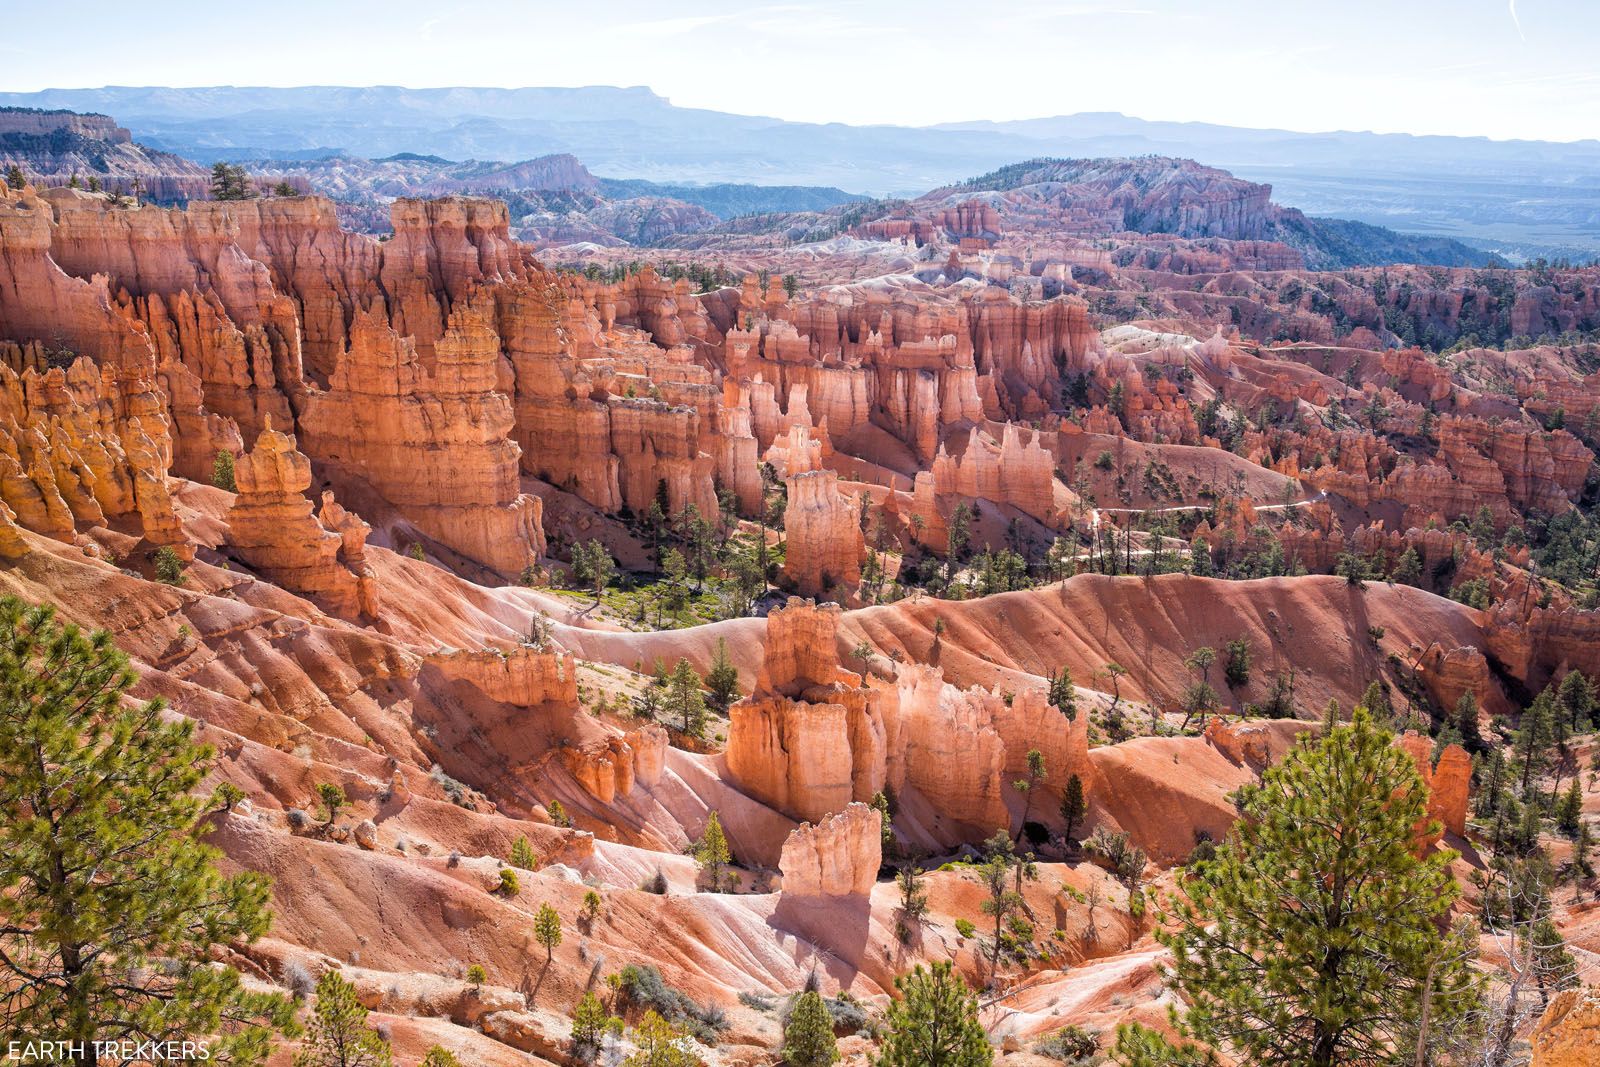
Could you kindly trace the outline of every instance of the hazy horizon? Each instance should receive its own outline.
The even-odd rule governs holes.
[[[56,12],[28,7],[8,15],[8,40],[0,44],[0,90],[20,92],[73,88],[367,86],[505,88],[647,87],[678,106],[802,122],[918,126],[1107,112],[1145,119],[1310,133],[1367,132],[1570,142],[1600,138],[1594,115],[1600,114],[1600,12],[1584,0],[1422,0],[1406,5],[1354,0],[1332,11],[1262,0],[1110,0],[1061,4],[1035,10],[982,9],[945,0],[913,5],[831,0],[751,6],[712,0],[692,15],[662,16],[660,5],[626,0],[604,7],[532,2],[511,13],[481,1],[320,4],[290,0],[247,16],[190,0],[176,0],[162,19],[131,22],[115,35],[84,39],[62,53]],[[126,17],[124,7],[94,1],[80,7],[88,20]],[[216,47],[246,33],[252,38],[248,50]]]
[[[647,91],[673,106],[759,118],[823,125],[843,125],[866,129],[908,125],[889,122],[861,123],[838,120],[793,120],[749,110],[730,108],[705,108],[683,104],[647,85],[627,85],[597,82],[584,85],[519,85],[511,86],[464,84],[440,85],[417,85],[401,83],[360,83],[319,82],[273,85],[238,83],[193,84],[109,83],[98,85],[52,85],[29,90],[14,90],[0,85],[0,92],[88,92],[136,89],[186,91],[221,89],[238,91],[316,89],[398,89],[404,91],[432,91],[454,89],[474,91],[589,90]],[[1308,135],[1327,134],[1373,134],[1382,136],[1455,137],[1502,142],[1531,141],[1566,144],[1600,143],[1600,134],[1564,140],[1519,136],[1515,137],[1378,130],[1349,127],[1308,128],[1281,126],[1244,126],[1201,119],[1174,119],[1166,116],[1101,110],[1019,115],[1002,119],[976,118],[950,118],[908,127],[919,129],[934,129],[945,126],[965,126],[988,122],[999,125],[1059,118],[1100,115],[1119,117],[1139,122],[1180,124]]]

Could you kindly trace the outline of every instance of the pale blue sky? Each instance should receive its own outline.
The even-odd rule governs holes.
[[[127,85],[647,85],[681,105],[798,120],[917,124],[1114,110],[1141,117],[1308,130],[1352,129],[1567,140],[1600,136],[1600,0],[1071,0],[1067,2],[826,0],[817,3],[631,0],[429,0],[279,0],[250,4],[171,0],[147,6],[80,0],[67,7],[41,3],[13,4],[0,21],[0,90]]]

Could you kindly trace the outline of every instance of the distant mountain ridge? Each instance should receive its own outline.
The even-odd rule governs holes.
[[[187,159],[135,142],[130,132],[109,115],[54,109],[0,107],[0,171],[18,165],[26,178],[46,181],[50,184],[69,184],[75,177],[80,185],[102,187],[109,191],[138,193],[169,204],[205,195],[209,182],[209,171]]]
[[[973,192],[1005,192],[1048,212],[1052,205],[1091,226],[1183,237],[1278,242],[1298,251],[1312,270],[1409,262],[1443,266],[1485,266],[1501,262],[1490,254],[1450,239],[1410,235],[1356,221],[1313,217],[1273,202],[1273,187],[1185,159],[1146,156],[1137,158],[1083,159],[1043,158],[1023,161],[924,195],[917,202],[954,205]]]
[[[858,194],[910,196],[1011,162],[1042,156],[1109,157],[1160,155],[1195,159],[1253,181],[1271,181],[1279,202],[1308,212],[1459,240],[1516,255],[1600,256],[1600,141],[1557,143],[1343,132],[1311,133],[1151,121],[1100,113],[1007,122],[969,122],[922,128],[802,123],[678,107],[646,88],[439,88],[309,86],[290,88],[209,87],[205,88],[112,87],[0,94],[0,104],[68,108],[116,114],[143,142],[199,160],[318,157],[340,151],[374,160],[405,151],[451,159],[519,159],[570,152],[600,175],[668,184],[738,183],[832,187]]]

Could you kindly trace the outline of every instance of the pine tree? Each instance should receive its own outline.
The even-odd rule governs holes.
[[[170,545],[161,545],[154,554],[154,569],[158,581],[170,585],[182,585],[185,581],[184,571],[185,567],[184,561]]]
[[[317,981],[315,1010],[307,1038],[294,1059],[294,1067],[392,1067],[392,1052],[387,1041],[366,1025],[369,1010],[359,1002],[354,984],[347,981],[335,970],[329,970]]]
[[[560,945],[563,939],[562,922],[559,914],[551,904],[545,902],[540,904],[534,919],[534,931],[535,939],[547,952],[547,965],[552,960],[554,949]]]
[[[1335,729],[1342,720],[1342,708],[1336,699],[1330,699],[1324,710],[1323,723],[1323,731],[1325,735]]]
[[[1594,873],[1590,858],[1590,853],[1593,843],[1588,821],[1580,819],[1577,837],[1572,852],[1572,864],[1576,880],[1593,877]]]
[[[235,475],[235,460],[231,451],[223,449],[217,452],[214,460],[212,476],[212,483],[215,487],[231,492],[237,492],[237,487]]]
[[[1488,748],[1481,735],[1478,704],[1472,690],[1466,690],[1456,704],[1454,717],[1455,725],[1462,738],[1463,747],[1471,754],[1478,755],[1486,752]]]
[[[1575,777],[1557,805],[1555,813],[1558,827],[1561,831],[1569,836],[1576,836],[1579,830],[1583,809],[1583,799],[1579,781]]]
[[[784,1029],[783,1061],[790,1067],[830,1067],[840,1059],[830,1013],[820,994],[813,990],[807,990],[799,996]]]
[[[622,1067],[697,1067],[704,1062],[685,1045],[685,1037],[678,1029],[654,1010],[649,1009],[632,1035],[638,1050],[622,1062]]]
[[[1375,722],[1382,726],[1387,726],[1393,718],[1394,712],[1387,689],[1381,681],[1375,680],[1370,683],[1359,702],[1359,706],[1367,710]]]
[[[1465,959],[1442,959],[1437,918],[1447,914],[1459,891],[1446,868],[1455,855],[1446,851],[1419,860],[1412,852],[1414,826],[1426,819],[1426,791],[1410,761],[1364,708],[1315,744],[1304,739],[1243,801],[1243,818],[1212,861],[1192,868],[1176,906],[1176,927],[1156,935],[1173,954],[1172,985],[1191,1007],[1182,1023],[1186,1036],[1234,1050],[1246,1064],[1324,1067],[1348,1063],[1409,1063],[1414,1055],[1389,1042],[1400,1021],[1416,1018],[1426,995],[1433,1028],[1447,1029],[1477,1003],[1479,983]]]
[[[1048,693],[1048,703],[1053,706],[1065,716],[1069,722],[1075,721],[1077,716],[1076,692],[1070,668],[1064,664],[1059,673],[1051,678]]]
[[[570,817],[559,800],[552,799],[546,807],[546,811],[552,825],[562,828],[570,828],[572,824]]]
[[[126,1020],[139,1018],[141,1038],[157,1040],[210,1038],[211,1055],[248,1065],[266,1058],[273,1030],[293,1030],[292,1006],[286,998],[247,992],[233,967],[213,963],[213,947],[255,941],[270,925],[268,879],[252,872],[224,878],[215,865],[220,853],[200,842],[201,819],[213,805],[194,792],[210,769],[212,750],[193,741],[194,722],[167,716],[160,701],[137,703],[125,697],[137,678],[108,634],[60,624],[52,607],[31,607],[10,596],[0,600],[0,813],[0,987],[0,1029],[11,1036],[33,1034],[84,1044],[90,1052],[63,1062],[92,1065],[92,1041],[124,1036]]]
[[[325,812],[324,825],[330,825],[348,801],[343,788],[336,783],[320,783],[317,787],[318,802]]]
[[[637,717],[653,722],[663,714],[668,684],[664,666],[658,661],[651,678],[641,689],[632,702],[632,712]]]
[[[1525,802],[1529,800],[1534,781],[1544,768],[1552,735],[1553,699],[1550,690],[1546,687],[1524,711],[1515,739],[1513,753],[1520,768],[1520,792]]]
[[[710,693],[710,705],[719,714],[724,714],[739,695],[739,682],[737,668],[732,664],[728,654],[725,639],[719,637],[711,668],[705,678],[706,686]]]
[[[13,163],[6,171],[6,184],[13,190],[21,190],[27,184],[23,173],[20,167]]]
[[[1594,708],[1595,698],[1593,686],[1582,672],[1571,669],[1563,679],[1558,689],[1558,701],[1565,714],[1570,733],[1578,733],[1587,730],[1591,724],[1590,719]]]
[[[978,1020],[977,999],[947,961],[934,963],[929,971],[920,965],[894,981],[899,996],[888,1008],[886,1026],[889,1032],[875,1067],[990,1067],[994,1056],[986,1034]]]
[[[1160,1032],[1136,1023],[1118,1025],[1111,1058],[1122,1067],[1213,1067],[1218,1061],[1213,1053],[1187,1041],[1172,1043]]]
[[[575,581],[595,597],[596,604],[600,603],[603,592],[615,573],[615,563],[607,549],[597,539],[579,543],[572,548],[572,570]]]
[[[574,1059],[580,1062],[587,1062],[595,1058],[602,1049],[608,1035],[619,1034],[621,1027],[621,1020],[609,1015],[604,1008],[598,996],[592,992],[585,992],[574,1010],[571,1038],[573,1043],[572,1051]]]
[[[664,704],[664,712],[668,718],[676,721],[685,737],[699,738],[703,736],[707,717],[707,710],[701,688],[701,680],[687,659],[680,657],[669,679]]]
[[[1035,793],[1039,784],[1047,779],[1048,775],[1043,754],[1037,749],[1030,749],[1026,754],[1027,777],[1013,782],[1014,786],[1024,797],[1024,807],[1019,826],[1026,827]]]
[[[512,865],[522,869],[532,871],[537,868],[537,860],[527,836],[519,835],[514,842],[510,854],[510,861]]]
[[[694,856],[700,867],[709,873],[709,881],[713,892],[722,889],[724,868],[733,863],[733,856],[717,812],[712,810],[708,816],[705,828],[694,848]]]
[[[1518,854],[1525,856],[1532,854],[1539,847],[1543,826],[1538,797],[1534,797],[1523,805],[1512,842]]]
[[[1577,964],[1556,924],[1547,914],[1533,922],[1528,938],[1534,965],[1534,970],[1541,1000],[1541,1008],[1548,1005],[1550,994],[1575,986],[1577,982]]]
[[[257,195],[251,187],[248,176],[242,167],[219,161],[212,166],[211,190],[212,198],[221,201],[229,201],[251,199]]]
[[[897,915],[897,931],[902,943],[909,942],[911,923],[920,923],[928,908],[928,898],[923,886],[923,875],[917,857],[913,856],[900,866],[896,874],[896,883],[900,896],[900,903]]]
[[[998,972],[998,964],[1004,943],[1002,935],[1005,921],[1009,916],[1023,907],[1024,900],[1020,893],[1011,888],[1011,865],[1014,854],[1009,839],[1003,832],[999,832],[987,842],[990,854],[988,859],[977,868],[977,872],[989,895],[981,904],[982,913],[995,921],[991,949],[991,981]]]
[[[1421,560],[1414,547],[1408,547],[1399,558],[1391,574],[1391,581],[1411,586],[1418,586],[1421,579]]]
[[[1231,688],[1238,689],[1248,685],[1252,666],[1252,647],[1246,638],[1240,637],[1229,641],[1225,647],[1224,674],[1227,685]]]
[[[460,1061],[453,1053],[439,1045],[433,1045],[426,1052],[419,1067],[461,1067]]]
[[[893,828],[893,809],[887,792],[879,791],[873,795],[870,804],[880,815],[880,834],[881,854],[884,861],[889,862],[897,857],[898,847]]]
[[[1068,778],[1060,808],[1060,815],[1065,825],[1063,836],[1069,842],[1073,840],[1073,830],[1087,813],[1087,805],[1081,778],[1075,773]]]
[[[1480,817],[1491,818],[1501,810],[1505,797],[1504,783],[1505,777],[1505,757],[1502,749],[1497,746],[1491,750],[1486,768],[1479,778],[1483,785],[1479,792],[1477,804],[1477,812]]]

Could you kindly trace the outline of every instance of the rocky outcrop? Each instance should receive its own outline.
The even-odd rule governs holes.
[[[814,821],[841,810],[854,799],[853,755],[850,744],[849,710],[841,703],[798,701],[783,697],[764,697],[735,704],[730,710],[729,740],[725,755],[728,772],[741,789],[757,799],[793,817]]]
[[[756,691],[795,696],[813,687],[830,687],[846,678],[856,678],[840,668],[837,649],[837,629],[842,612],[838,604],[821,604],[791,596],[785,605],[769,612],[766,622],[766,642]]]
[[[996,722],[996,710],[1004,705],[1003,695],[978,689],[962,690],[946,682],[939,668],[915,663],[901,668],[891,699],[885,701],[884,718],[889,747],[888,780],[899,795],[914,789],[937,813],[943,825],[933,831],[946,842],[983,840],[998,829],[1010,829],[1011,819],[1004,801],[1008,752]]]
[[[28,553],[29,547],[11,510],[4,502],[0,499],[0,558],[8,560],[18,560]]]
[[[453,681],[464,682],[491,700],[523,707],[550,705],[571,708],[578,703],[576,661],[570,653],[539,651],[525,644],[506,650],[457,651],[428,656],[428,664]]]
[[[1242,766],[1249,766],[1258,771],[1264,770],[1270,760],[1270,734],[1264,724],[1229,723],[1221,716],[1214,716],[1208,721],[1203,735],[1208,742],[1231,761]]]
[[[1432,757],[1433,741],[1425,736],[1407,731],[1395,743],[1410,756],[1428,792],[1427,812],[1424,821],[1416,828],[1418,848],[1427,848],[1438,841],[1445,830],[1458,836],[1464,834],[1472,771],[1471,756],[1458,745],[1449,745],[1442,751],[1436,765]],[[1425,832],[1429,823],[1438,823],[1439,834],[1429,834]]]
[[[301,422],[305,447],[340,477],[364,481],[395,506],[428,537],[469,560],[504,575],[515,575],[544,551],[540,500],[522,493],[518,479],[519,448],[509,437],[513,419],[510,400],[497,390],[498,343],[486,316],[464,307],[451,313],[448,330],[437,339],[434,371],[425,369],[413,344],[372,313],[360,315],[352,327],[350,347],[338,361],[327,390],[310,394]]]
[[[884,727],[878,707],[878,691],[862,687],[858,676],[839,668],[835,640],[840,608],[791,598],[787,606],[768,614],[766,655],[754,693],[731,708],[728,741],[723,758],[731,779],[745,792],[790,816],[815,822],[855,801],[868,802],[883,786],[885,768]]]
[[[189,160],[133,142],[130,132],[105,114],[4,107],[0,109],[0,170],[17,164],[33,185],[87,185],[91,179],[97,187],[125,195],[136,190],[141,196],[163,203],[208,196],[209,175],[206,169]]]
[[[855,498],[839,490],[837,473],[827,470],[813,470],[800,473],[788,479],[788,500],[784,518],[787,548],[784,570],[785,580],[803,595],[822,596],[839,587],[849,592],[859,583],[861,559],[864,553],[864,539],[860,525],[860,510]]]
[[[138,370],[122,376],[80,357],[66,367],[52,367],[42,374],[31,366],[20,374],[0,364],[0,498],[10,509],[18,525],[53,538],[71,540],[77,527],[130,524],[151,547],[170,547],[186,560],[193,556],[174,511],[167,474],[173,449],[169,428],[151,378]]]
[[[969,435],[965,448],[959,456],[953,457],[941,449],[932,466],[933,490],[936,495],[983,499],[1011,506],[1044,522],[1049,522],[1053,516],[1054,461],[1051,453],[1040,445],[1037,435],[1029,433],[1025,444],[1022,431],[1009,422],[1003,428],[1001,441],[997,443],[988,435],[975,431]]]
[[[1586,987],[1563,990],[1555,994],[1529,1037],[1532,1052],[1531,1067],[1587,1067],[1600,1061],[1600,988]]]
[[[631,795],[637,785],[649,788],[659,783],[664,767],[669,735],[663,727],[653,723],[626,734],[612,734],[602,739],[584,744],[567,744],[560,750],[564,764],[577,782],[592,796],[604,804],[611,804],[619,798]]]
[[[852,803],[816,824],[804,823],[790,834],[783,844],[779,865],[784,898],[823,897],[863,897],[870,894],[882,863],[882,818],[877,810],[863,803]]]
[[[314,515],[312,502],[304,495],[312,480],[310,460],[296,449],[294,437],[270,429],[270,421],[251,451],[237,460],[235,475],[239,493],[228,513],[230,546],[244,562],[270,580],[294,592],[311,596],[335,615],[377,617],[379,605],[377,578],[363,556],[368,525],[335,503],[330,493],[324,494],[322,518]]]

